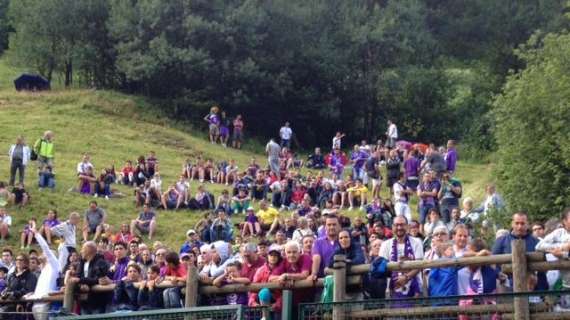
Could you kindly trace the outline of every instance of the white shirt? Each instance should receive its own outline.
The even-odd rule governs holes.
[[[0,223],[5,224],[9,226],[13,225],[12,224],[12,220],[11,216],[10,216],[7,214],[2,217],[0,217]]]
[[[25,167],[27,165],[30,160],[31,153],[31,149],[26,145],[23,145],[22,148],[22,163]],[[12,161],[14,153],[15,147],[16,149],[16,144],[15,144],[11,146],[9,150],[9,155],[10,161]]]
[[[393,139],[397,139],[398,137],[398,131],[396,125],[393,123],[389,126],[388,131],[388,136]]]
[[[82,162],[84,161],[77,163],[77,173],[80,174],[86,174],[88,169],[89,168],[91,168],[93,170],[94,167],[93,166],[90,162]]]
[[[56,257],[50,249],[46,241],[39,233],[35,233],[35,238],[37,241],[47,259],[47,262],[43,268],[38,278],[35,290],[31,298],[40,298],[48,295],[48,294],[57,290],[57,279],[59,275],[60,266],[59,262]]]
[[[155,189],[156,190],[160,193],[162,193],[161,190],[162,182],[160,178],[153,177],[150,182],[150,187]]]
[[[335,149],[340,149],[341,147],[341,139],[343,138],[338,137],[334,136],[336,137],[333,137],[332,142],[332,147],[333,151]]]
[[[402,186],[399,181],[395,183],[394,182],[393,188],[394,196],[394,200],[395,202],[399,202],[408,203],[408,199],[407,199],[405,194],[404,194],[401,192],[405,190],[405,186]]]
[[[286,126],[282,127],[281,126],[280,133],[280,137],[285,140],[290,140],[292,135],[292,129],[289,127],[284,127]]]
[[[64,245],[67,246],[72,247],[76,247],[76,226],[72,225],[68,220],[64,222],[51,228],[50,231],[55,235],[64,239]]]
[[[570,243],[570,233],[564,228],[559,228],[544,237],[536,246],[536,251],[543,251],[543,252],[561,247],[564,243]],[[566,288],[570,287],[570,271],[561,271],[563,286]],[[568,253],[567,250],[564,254],[564,259],[568,259]]]
[[[410,236],[410,241],[412,248],[414,254],[415,260],[422,260],[424,256],[423,245],[422,241],[420,239]],[[393,241],[398,241],[394,238],[392,238],[383,242],[379,251],[379,255],[390,261]],[[399,260],[399,257],[404,255],[405,244],[398,243],[397,246],[398,253],[397,256]]]

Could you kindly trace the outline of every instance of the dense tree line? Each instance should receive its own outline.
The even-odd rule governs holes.
[[[212,104],[219,104],[231,114],[242,113],[247,121],[248,132],[265,137],[274,134],[285,119],[290,121],[304,147],[327,143],[335,130],[347,131],[350,140],[365,137],[371,140],[383,137],[386,118],[397,121],[403,139],[442,142],[449,137],[456,138],[477,149],[487,150],[493,146],[490,130],[492,122],[488,114],[493,95],[499,91],[509,70],[523,68],[525,62],[513,54],[513,50],[537,30],[556,31],[564,26],[564,1],[428,0],[272,0],[127,0],[0,0],[0,5],[10,2],[8,18],[13,29],[10,45],[13,59],[51,78],[60,74],[67,84],[118,89],[159,99],[167,113],[176,118],[198,121]],[[2,48],[2,14],[0,10],[0,48]]]

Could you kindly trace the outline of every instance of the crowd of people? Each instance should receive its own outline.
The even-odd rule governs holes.
[[[53,208],[42,221],[31,219],[21,229],[21,253],[5,247],[0,262],[0,299],[41,298],[51,292],[61,291],[63,286],[72,285],[86,291],[94,285],[115,285],[112,292],[88,292],[88,299],[78,301],[76,313],[84,314],[182,307],[182,293],[179,286],[165,287],[158,284],[179,284],[187,281],[187,269],[192,266],[198,269],[200,284],[221,287],[231,284],[262,283],[276,281],[286,284],[299,280],[323,278],[335,254],[345,254],[349,265],[369,263],[373,266],[359,288],[348,288],[347,299],[388,298],[396,299],[425,296],[474,295],[507,290],[512,285],[509,278],[494,267],[434,268],[430,270],[386,273],[376,270],[382,263],[415,260],[429,260],[511,253],[510,239],[525,239],[527,251],[541,250],[559,258],[567,256],[570,245],[570,209],[563,213],[562,219],[530,225],[526,212],[513,213],[511,229],[495,230],[488,213],[505,207],[493,184],[487,187],[484,201],[478,207],[470,197],[464,197],[461,182],[456,175],[457,153],[455,141],[450,140],[445,147],[400,141],[395,123],[389,122],[385,140],[371,145],[364,141],[354,146],[349,154],[342,151],[343,132],[333,136],[331,152],[324,155],[319,147],[306,159],[299,158],[291,149],[292,131],[288,122],[280,130],[280,141],[271,140],[266,147],[267,165],[252,159],[246,168],[239,168],[235,160],[217,162],[199,157],[184,162],[178,181],[163,188],[157,155],[153,152],[138,158],[135,165],[129,161],[117,173],[112,166],[101,170],[101,178],[93,178],[93,166],[87,153],[77,166],[78,191],[96,197],[111,198],[113,182],[132,186],[140,214],[116,230],[108,223],[105,209],[93,197],[84,213],[72,212],[62,219]],[[16,188],[23,189],[25,167],[34,159],[38,162],[39,188],[45,188],[42,178],[46,170],[52,173],[54,162],[53,132],[48,132],[29,149],[21,136],[10,149],[12,191],[0,183],[0,234],[2,242],[13,233],[9,207],[18,204]],[[188,230],[180,248],[167,247],[155,237],[159,226],[156,211],[182,209],[204,210],[204,218]],[[269,305],[277,318],[282,308],[281,290],[263,289],[259,292],[201,295],[199,305],[241,304],[251,306]],[[537,273],[529,275],[528,290],[570,286],[564,271],[552,274]],[[32,310],[36,319],[46,319],[49,311],[57,308],[56,303],[0,304],[2,312]],[[326,294],[316,289],[294,291],[293,303],[327,300]],[[218,109],[214,107],[208,117],[211,143],[220,140],[223,114],[216,120]],[[207,181],[228,186],[217,197],[207,190]],[[491,249],[483,239],[496,238]],[[562,300],[561,307],[570,307],[570,301]],[[198,184],[194,192],[189,192],[192,183]],[[19,170],[19,183],[15,184],[15,174]],[[412,207],[412,199],[417,199],[417,207]],[[29,247],[36,242],[40,250]]]

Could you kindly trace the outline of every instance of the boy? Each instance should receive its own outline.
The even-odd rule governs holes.
[[[228,264],[223,274],[214,279],[213,284],[215,286],[220,287],[231,284],[249,284],[250,280],[245,277],[240,277],[242,266],[240,262],[236,261]],[[237,305],[235,304],[247,305],[248,301],[247,293],[244,292],[240,293],[231,293],[226,295],[226,303],[230,305]]]

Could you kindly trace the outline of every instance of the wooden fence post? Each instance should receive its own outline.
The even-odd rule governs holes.
[[[513,293],[528,292],[527,279],[527,270],[526,247],[524,240],[520,239],[511,241],[512,253],[513,283]],[[526,320],[530,319],[529,304],[528,297],[524,297],[514,297],[514,318],[518,320]]]
[[[345,300],[346,290],[346,255],[335,255],[333,259],[334,259],[333,269],[334,285],[333,302],[341,302]],[[345,313],[344,307],[340,305],[339,306],[335,305],[333,308],[333,313],[332,320],[343,320]]]
[[[187,269],[187,276],[185,294],[185,308],[189,308],[197,306],[198,294],[198,275],[197,268],[193,265]]]
[[[70,283],[66,283],[64,288],[63,307],[67,312],[71,314],[73,312],[74,308],[74,293],[75,285]]]

